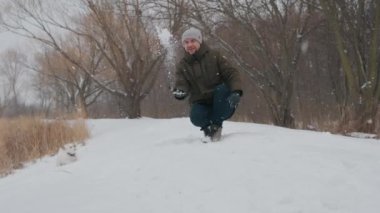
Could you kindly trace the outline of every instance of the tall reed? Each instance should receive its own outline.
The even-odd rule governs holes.
[[[63,120],[47,120],[36,117],[20,117],[22,118],[8,119],[0,119],[0,175],[8,173],[13,169],[22,167],[23,163],[37,159],[43,156],[55,154],[62,145],[69,143],[75,143],[82,142],[89,137],[89,132],[84,120],[73,120],[69,121]]]

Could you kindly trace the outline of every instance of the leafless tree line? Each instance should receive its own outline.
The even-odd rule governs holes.
[[[224,52],[242,72],[244,79],[245,94],[236,116],[238,120],[265,122],[293,128],[337,122],[338,131],[354,131],[375,132],[378,121],[378,109],[380,94],[379,57],[380,3],[375,0],[308,0],[214,0],[210,1],[202,0],[120,0],[116,1],[96,0],[79,0],[74,3],[58,5],[39,0],[12,0],[2,14],[1,24],[5,29],[40,42],[43,46],[34,56],[34,63],[25,64],[21,70],[33,70],[36,75],[33,81],[38,91],[40,108],[49,115],[53,109],[65,112],[80,111],[83,116],[99,117],[110,116],[135,118],[145,115],[157,117],[168,117],[186,115],[186,104],[175,102],[170,95],[174,65],[183,52],[178,41],[182,31],[190,25],[201,29],[208,44]],[[169,45],[164,45],[158,35],[159,29],[167,29],[172,36]],[[1,100],[4,107],[10,98],[19,103],[17,91],[8,86],[6,92],[7,101]],[[17,76],[17,71],[7,68],[9,60],[2,57],[2,73],[10,72]],[[10,86],[12,80],[5,78]]]

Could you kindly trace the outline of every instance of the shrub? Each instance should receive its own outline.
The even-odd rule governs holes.
[[[65,121],[67,120],[46,120],[34,117],[22,117],[24,118],[6,119],[0,119],[0,176],[8,173],[13,169],[22,167],[22,164],[42,157],[46,155],[52,155],[58,152],[59,148],[65,144],[82,142],[89,137],[89,133],[85,121],[81,120]]]

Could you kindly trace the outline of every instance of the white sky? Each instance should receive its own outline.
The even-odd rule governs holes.
[[[29,59],[33,58],[33,53],[35,50],[37,44],[38,43],[30,39],[25,38],[9,32],[0,32],[0,53],[4,52],[8,49],[15,49],[20,52],[25,54]],[[20,98],[26,103],[30,103],[35,102],[36,98],[31,84],[31,80],[30,74],[35,74],[30,72],[26,72],[23,76],[19,83],[19,88]],[[0,74],[0,88],[5,86],[1,76]],[[4,96],[2,88],[0,91],[0,97]]]
[[[12,33],[10,32],[0,32],[0,52],[2,52],[8,49],[12,48],[16,49],[27,50],[30,45],[30,43],[35,43],[35,41],[30,40]]]
[[[20,52],[26,54],[29,61],[33,60],[34,54],[41,47],[41,43],[35,40],[28,38],[23,37],[13,33],[5,31],[1,31],[0,27],[0,52],[4,52],[8,49],[15,49]],[[31,76],[35,74],[33,71],[30,71],[25,73],[23,80],[20,84],[22,85],[19,92],[21,94],[21,98],[27,103],[32,103],[36,100],[33,88],[30,80]],[[52,0],[42,0],[54,6],[53,8],[65,8],[60,6],[64,4],[65,6],[76,5],[74,1],[69,2],[61,0],[55,0],[55,2]],[[0,5],[7,1],[12,1],[10,0],[0,0]],[[1,90],[1,82],[2,80],[0,75],[0,88]],[[0,91],[0,97],[4,96],[1,91]],[[33,31],[33,27],[29,29]]]

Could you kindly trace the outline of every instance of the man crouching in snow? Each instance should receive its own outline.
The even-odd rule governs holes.
[[[241,81],[239,72],[233,67],[228,62],[225,57],[218,52],[209,48],[202,40],[202,34],[198,29],[190,28],[183,33],[182,38],[182,45],[185,51],[185,55],[177,65],[175,74],[176,78],[175,86],[173,92],[174,97],[179,100],[184,100],[189,94],[189,101],[191,105],[190,115],[190,119],[194,126],[200,127],[204,134],[203,142],[216,141],[220,141],[223,121],[228,119],[233,115],[243,93],[241,86]]]

